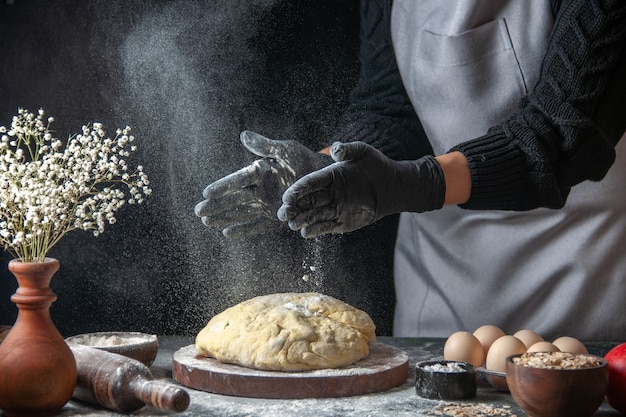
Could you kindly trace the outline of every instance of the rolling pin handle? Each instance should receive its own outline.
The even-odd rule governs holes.
[[[137,386],[135,390],[135,396],[146,404],[159,409],[164,410],[179,412],[186,410],[190,402],[190,397],[186,390],[180,388],[173,384],[164,381],[154,380],[142,380]]]

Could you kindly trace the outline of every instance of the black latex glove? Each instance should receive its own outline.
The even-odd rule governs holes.
[[[276,216],[276,211],[280,207],[282,193],[297,179],[332,162],[327,156],[312,151],[296,141],[275,141],[250,131],[243,131],[240,137],[242,143],[248,150],[262,158],[255,161],[250,165],[207,186],[203,192],[204,200],[195,206],[195,214],[200,217],[206,226],[222,229],[224,236],[234,238],[255,235],[277,229],[280,224]]]
[[[289,187],[283,195],[283,204],[278,211],[278,216],[281,221],[287,221],[291,229],[300,231],[303,237],[308,238],[329,233],[346,233],[368,225],[388,215],[403,212],[422,212],[437,209],[443,206],[445,195],[445,182],[442,169],[433,156],[426,156],[414,161],[396,161],[389,158],[368,144],[361,142],[337,143],[331,147],[331,155],[336,163],[305,176]]]

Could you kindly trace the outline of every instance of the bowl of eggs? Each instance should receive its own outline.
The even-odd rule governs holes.
[[[66,338],[67,344],[76,344],[91,347],[125,356],[142,362],[144,365],[149,366],[154,362],[158,352],[158,339],[156,335],[137,332],[97,332],[76,335]]]
[[[551,352],[529,352],[511,356],[506,359],[506,377],[510,393],[517,405],[531,417],[550,416],[561,417],[587,417],[593,415],[601,404],[607,391],[609,382],[608,363],[604,358],[593,355],[555,351]]]
[[[524,329],[511,334],[507,334],[497,326],[491,325],[485,325],[478,328],[472,333],[465,331],[454,332],[445,342],[443,355],[445,359],[471,363],[479,373],[483,374],[491,386],[500,391],[509,391],[506,373],[506,359],[511,356],[523,354],[527,352],[565,352],[581,354],[588,354],[587,349],[581,342],[574,338],[568,336],[560,337],[551,342],[546,341],[538,334],[532,330]]]

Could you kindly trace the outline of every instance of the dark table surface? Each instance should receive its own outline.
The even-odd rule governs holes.
[[[344,398],[279,400],[236,397],[209,393],[187,388],[191,401],[187,411],[175,415],[184,416],[249,417],[269,416],[273,417],[288,416],[308,417],[345,416],[365,417],[370,416],[427,416],[448,414],[434,414],[449,401],[431,400],[418,397],[414,389],[415,377],[414,367],[417,362],[441,357],[445,339],[424,339],[380,337],[378,341],[401,349],[409,355],[409,377],[404,384],[384,392]],[[172,356],[178,349],[193,343],[193,337],[161,336],[158,356],[150,369],[155,378],[172,381]],[[479,379],[477,398],[467,401],[455,401],[454,404],[490,404],[501,408],[506,407],[507,416],[526,416],[517,406],[508,393],[496,391],[485,382]],[[70,401],[63,409],[61,416],[116,416],[121,414],[75,401]],[[615,344],[605,343],[588,344],[589,352],[603,356]],[[148,407],[145,407],[131,414],[143,416],[153,415],[160,416],[171,414]],[[594,416],[616,416],[621,415],[610,408],[605,402]]]

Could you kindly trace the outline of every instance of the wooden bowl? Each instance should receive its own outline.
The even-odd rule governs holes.
[[[67,342],[91,347],[125,356],[139,361],[149,367],[154,361],[158,352],[158,339],[156,335],[137,332],[96,332],[94,333],[87,333],[73,336],[66,339]]]
[[[587,417],[593,415],[602,403],[608,387],[608,363],[604,358],[594,357],[600,362],[599,366],[587,368],[561,369],[551,369],[532,367],[514,363],[513,359],[522,355],[514,355],[506,358],[506,377],[509,390],[516,404],[531,417],[549,416],[558,417]]]

